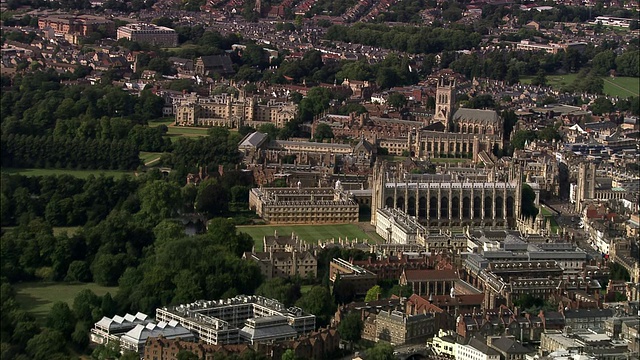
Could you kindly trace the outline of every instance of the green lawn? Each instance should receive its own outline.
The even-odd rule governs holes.
[[[551,232],[552,234],[556,234],[559,229],[559,227],[557,221],[555,217],[555,213],[544,205],[540,205],[540,210],[542,214],[551,225]]]
[[[140,152],[139,156],[142,162],[146,165],[151,166],[159,160],[163,153],[161,152]]]
[[[619,96],[624,98],[632,96],[638,96],[640,92],[640,78],[624,77],[618,77],[614,78],[608,77],[604,77],[604,93],[613,96]]]
[[[94,283],[74,284],[60,283],[50,283],[35,282],[31,283],[15,284],[16,294],[16,300],[24,310],[31,312],[40,320],[44,319],[48,313],[54,302],[59,301],[65,302],[72,306],[74,298],[81,290],[88,289],[92,290],[96,295],[102,296],[108,292],[114,297],[117,291],[117,287],[106,287],[98,285]]]
[[[28,176],[30,176],[64,175],[62,174],[71,175],[80,178],[85,179],[92,175],[97,177],[102,174],[108,177],[122,177],[126,175],[134,176],[133,171],[107,170],[78,170],[56,169],[26,169],[6,168],[2,168],[0,172],[10,174],[18,174]]]
[[[606,95],[623,97],[636,96],[640,93],[640,79],[632,77],[618,77],[612,78],[608,76],[602,77],[604,84],[604,92]],[[578,76],[578,74],[568,74],[564,75],[553,75],[547,76],[547,81],[550,86],[559,89],[565,86],[572,84]],[[529,84],[533,77],[523,77],[520,81],[524,84]]]
[[[352,240],[357,238],[360,242],[363,239],[369,239],[369,241],[380,242],[383,240],[373,231],[366,231],[356,224],[338,224],[336,225],[278,225],[238,226],[238,231],[247,233],[254,239],[256,246],[256,251],[262,251],[263,247],[263,237],[268,235],[272,236],[276,230],[279,236],[291,236],[292,231],[299,236],[304,242],[315,243],[319,240],[323,240],[335,238],[337,242],[339,238]]]

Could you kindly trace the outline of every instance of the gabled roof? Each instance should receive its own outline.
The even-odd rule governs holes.
[[[233,74],[234,72],[231,60],[229,56],[223,55],[212,55],[208,56],[203,56],[201,57],[203,64],[207,69],[216,71],[222,74]]]
[[[533,351],[522,346],[519,342],[504,336],[498,339],[494,339],[491,346],[507,354],[525,354],[532,353]]]
[[[494,110],[484,110],[476,109],[460,108],[453,114],[453,120],[467,119],[486,122],[491,123],[498,123],[499,119],[497,112]]]
[[[262,145],[267,138],[267,134],[262,133],[258,132],[254,132],[245,136],[245,137],[240,143],[239,148],[249,148],[253,147],[256,148]]]
[[[494,349],[490,347],[484,342],[476,338],[471,338],[468,344],[470,346],[480,351],[481,352],[486,355],[493,356],[497,356],[501,355]]]

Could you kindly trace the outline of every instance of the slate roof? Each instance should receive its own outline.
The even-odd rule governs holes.
[[[476,338],[471,338],[468,345],[478,350],[484,354],[486,355],[493,356],[497,356],[501,354],[494,349],[490,347],[484,342]]]
[[[492,346],[502,352],[509,354],[525,354],[532,353],[532,351],[526,348],[516,341],[503,336],[498,339],[494,339],[492,342]]]
[[[267,134],[262,133],[258,132],[254,132],[245,136],[245,137],[241,142],[239,146],[241,148],[252,148],[250,147],[256,148],[260,146],[267,138]]]
[[[457,120],[466,119],[486,122],[491,123],[498,123],[499,119],[497,112],[493,110],[467,109],[469,108],[460,108],[453,114],[453,120]]]
[[[203,56],[201,57],[203,64],[207,70],[213,70],[222,74],[233,74],[236,72],[233,70],[232,63],[230,57],[223,55],[211,55],[209,56]]]

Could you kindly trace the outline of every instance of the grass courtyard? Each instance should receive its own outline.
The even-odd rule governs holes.
[[[91,289],[97,296],[102,296],[109,292],[114,297],[118,289],[117,287],[106,287],[91,283],[74,284],[60,283],[29,282],[15,285],[16,293],[16,300],[24,310],[32,313],[38,320],[43,321],[54,303],[58,301],[66,302],[69,306],[73,306],[73,300],[79,292],[85,289]]]
[[[276,230],[279,236],[290,237],[292,232],[298,236],[304,241],[310,243],[317,243],[318,240],[323,240],[335,238],[336,242],[340,238],[348,238],[349,240],[358,239],[358,240],[367,239],[371,242],[380,242],[383,240],[376,234],[374,229],[369,230],[362,224],[301,225],[268,225],[246,226],[238,226],[238,231],[247,233],[253,238],[256,246],[256,251],[262,251],[263,247],[263,236],[272,236]]]

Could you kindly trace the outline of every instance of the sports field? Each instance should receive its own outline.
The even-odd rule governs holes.
[[[604,94],[611,96],[619,96],[624,98],[632,96],[638,96],[640,92],[640,79],[632,77],[618,77],[612,78],[609,76],[602,77],[604,84]],[[574,82],[578,75],[579,74],[568,74],[564,75],[553,75],[547,76],[547,81],[550,86],[557,89],[570,85]],[[530,77],[521,77],[521,83],[525,84],[529,84],[533,78]]]
[[[371,242],[380,242],[383,240],[372,230],[366,229],[366,225],[346,224],[337,224],[335,225],[280,225],[238,226],[238,231],[247,233],[254,239],[256,246],[256,251],[262,251],[263,245],[263,236],[272,236],[277,231],[278,236],[291,236],[292,232],[299,236],[304,242],[315,243],[319,240],[333,239],[348,238],[349,240],[358,239],[358,240],[367,239]]]
[[[60,283],[50,283],[32,282],[30,283],[23,283],[14,285],[16,292],[16,300],[24,310],[31,312],[39,320],[43,320],[46,316],[54,303],[58,301],[62,301],[67,303],[71,306],[76,295],[83,289],[91,289],[97,296],[102,296],[108,292],[115,297],[118,287],[106,287],[98,285],[94,283],[74,284]]]
[[[2,168],[0,172],[10,174],[19,174],[27,176],[37,176],[60,175],[66,174],[67,175],[71,175],[80,178],[85,179],[92,175],[96,177],[100,176],[102,174],[107,177],[122,177],[126,175],[135,176],[134,172],[130,171],[110,170],[78,170],[56,169],[32,169]]]

